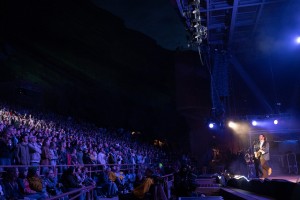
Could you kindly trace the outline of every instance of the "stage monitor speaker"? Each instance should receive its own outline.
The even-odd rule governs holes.
[[[260,179],[253,179],[249,181],[249,191],[259,194],[264,194],[266,190],[264,183],[264,181]]]
[[[272,196],[275,198],[282,199],[292,199],[292,197],[294,194],[297,188],[297,184],[286,180],[280,179],[274,179],[270,181],[270,187],[269,189],[274,192]],[[300,197],[297,198],[300,199]]]

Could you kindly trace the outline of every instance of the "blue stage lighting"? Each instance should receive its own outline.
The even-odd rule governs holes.
[[[274,121],[275,126],[276,125],[278,124],[278,120],[276,118]]]
[[[212,128],[210,129],[214,128],[214,123],[209,123],[209,128]]]
[[[257,123],[254,119],[252,122],[253,127],[254,126],[258,125],[257,124]]]

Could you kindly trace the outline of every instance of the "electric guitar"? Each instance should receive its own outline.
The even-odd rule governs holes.
[[[254,152],[254,155],[256,159],[260,159],[260,158],[262,154],[262,152],[259,148],[259,150]]]

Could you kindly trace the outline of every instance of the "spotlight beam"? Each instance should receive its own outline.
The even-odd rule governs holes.
[[[266,100],[267,99],[257,86],[255,84],[253,81],[244,69],[235,55],[232,55],[231,60],[231,62],[235,68],[241,76],[245,82],[249,87],[253,93],[264,107],[267,109],[267,112],[272,112],[273,110],[272,108]]]

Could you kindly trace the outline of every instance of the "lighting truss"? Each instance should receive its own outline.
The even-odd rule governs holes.
[[[192,46],[199,47],[206,38],[207,40],[207,27],[206,27],[201,24],[200,7],[200,0],[177,0],[177,4],[180,12],[186,24],[186,30],[190,33],[191,37],[190,41],[188,42],[188,46]]]

